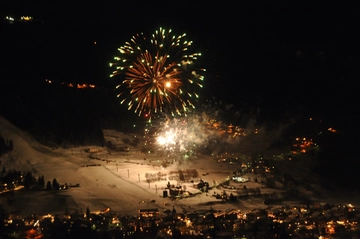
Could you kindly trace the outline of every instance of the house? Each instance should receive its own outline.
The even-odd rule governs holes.
[[[159,210],[156,208],[152,208],[154,209],[139,209],[139,213],[138,211],[139,217],[150,217],[154,218],[159,216]]]

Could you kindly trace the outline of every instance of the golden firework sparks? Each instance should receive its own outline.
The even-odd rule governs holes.
[[[128,103],[128,110],[133,110],[140,115],[143,113],[150,115],[154,113],[167,111],[173,115],[180,115],[184,114],[192,108],[195,108],[195,103],[199,95],[197,91],[203,87],[204,73],[205,69],[199,68],[197,62],[202,53],[191,53],[192,41],[187,41],[184,34],[178,36],[172,35],[172,31],[161,28],[149,37],[141,33],[134,36],[122,46],[118,48],[119,54],[109,66],[115,68],[110,77],[122,76],[123,80],[116,88],[121,91],[117,96],[121,98],[121,104]]]

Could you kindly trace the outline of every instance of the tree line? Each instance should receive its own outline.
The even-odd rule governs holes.
[[[7,171],[5,167],[4,165],[0,175],[0,181],[4,184],[8,185],[7,188],[10,189],[16,186],[23,185],[25,189],[42,190],[53,190],[68,189],[68,186],[66,182],[63,186],[55,178],[51,181],[47,181],[46,183],[43,175],[37,178],[31,173],[33,172],[28,171],[24,173],[20,171],[12,170]]]
[[[0,156],[6,153],[10,152],[14,149],[14,145],[13,140],[5,139],[0,133]]]

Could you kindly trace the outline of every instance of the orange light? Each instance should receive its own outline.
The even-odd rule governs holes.
[[[327,131],[333,132],[331,133],[335,133],[337,131],[331,127],[327,129],[329,130]]]

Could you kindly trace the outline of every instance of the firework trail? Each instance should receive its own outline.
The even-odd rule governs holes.
[[[119,53],[110,65],[114,69],[110,77],[117,76],[123,76],[122,82],[116,87],[120,92],[117,96],[121,98],[121,104],[127,103],[129,110],[133,110],[140,115],[145,114],[151,115],[155,113],[164,112],[174,115],[186,115],[190,110],[195,108],[195,103],[199,96],[198,92],[203,86],[204,72],[206,70],[198,67],[198,60],[202,53],[192,53],[191,48],[193,42],[185,40],[186,34],[178,35],[180,36],[173,35],[171,30],[160,29],[150,36],[147,36],[142,33],[132,37],[130,41],[126,43],[118,49]]]

